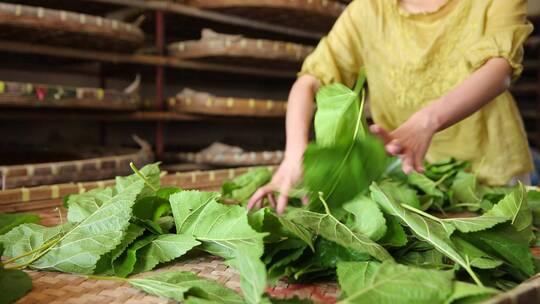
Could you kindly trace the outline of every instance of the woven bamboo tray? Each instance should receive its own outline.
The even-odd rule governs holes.
[[[175,97],[170,98],[168,102],[169,110],[183,113],[200,114],[220,116],[240,116],[263,117],[284,117],[286,113],[286,102],[280,101],[252,99],[225,97],[217,97],[205,92],[199,92],[189,89],[185,89]]]
[[[168,159],[185,162],[199,164],[225,167],[226,166],[233,167],[265,165],[278,165],[283,159],[283,151],[275,151],[247,152],[240,148],[227,145],[220,143],[215,143],[210,146],[196,153],[184,152],[168,154]]]
[[[122,92],[114,90],[105,90],[97,88],[73,87],[26,83],[14,82],[6,82],[0,81],[0,107],[38,107],[49,108],[84,109],[121,110],[137,110],[140,106],[140,100],[138,94],[134,92]]]
[[[16,303],[77,303],[99,304],[108,303],[128,303],[132,304],[153,303],[176,303],[167,299],[148,295],[133,288],[126,283],[111,281],[98,281],[81,276],[54,272],[28,271],[33,281],[34,286],[31,292]],[[97,182],[75,183],[0,191],[0,212],[33,212],[42,216],[42,224],[50,226],[60,223],[60,213],[65,219],[65,208],[63,210],[61,197],[69,194],[87,191],[94,188],[112,185],[114,180]],[[203,277],[215,280],[230,288],[239,291],[240,284],[238,274],[223,263],[220,258],[206,255],[183,259],[166,265],[154,271],[137,276],[145,276],[170,270],[192,271]],[[247,172],[250,168],[233,169],[171,174],[162,177],[162,184],[170,186],[178,186],[185,189],[217,190],[223,182]],[[288,298],[296,296],[305,299],[310,298],[316,303],[335,303],[339,295],[338,286],[332,282],[313,284],[291,284],[281,281],[275,286],[266,290],[274,298]],[[536,275],[513,290],[487,301],[490,304],[521,304],[538,303],[540,299],[540,275]],[[539,248],[531,249],[536,256],[540,255]]]
[[[227,35],[217,33],[208,29],[202,31],[200,40],[185,41],[174,43],[169,45],[169,54],[177,58],[214,63],[223,63],[241,66],[260,67],[266,67],[294,71],[298,70],[304,59],[313,51],[313,47],[294,43],[259,39],[251,39],[238,35]]]
[[[307,30],[317,32],[325,32],[329,31],[335,21],[345,8],[344,4],[337,1],[329,0],[184,0],[185,3],[195,7],[243,17],[258,21]]]
[[[129,163],[133,162],[140,166],[147,164],[153,160],[153,154],[150,146],[142,140],[137,140],[142,147],[138,150],[126,150],[119,154],[88,158],[77,160],[72,160],[55,162],[37,163],[18,165],[10,165],[0,166],[0,177],[2,184],[1,189],[7,189],[48,184],[53,184],[70,181],[77,181],[100,180],[130,173]]]
[[[16,4],[0,3],[0,39],[21,41],[51,45],[56,45],[104,50],[127,51],[132,51],[144,42],[144,33],[137,27],[131,24],[95,16],[77,13]]]
[[[64,303],[86,303],[90,304],[117,303],[143,304],[150,303],[177,303],[168,299],[152,296],[133,288],[128,284],[120,282],[92,280],[82,276],[54,272],[27,271],[32,278],[34,286],[31,292],[16,303],[45,303],[49,304]],[[98,187],[103,187],[113,185],[113,180],[106,181],[62,184],[0,191],[0,212],[32,212],[41,215],[43,225],[52,226],[60,223],[60,215],[65,219],[66,211],[62,206],[62,197],[70,194],[83,192]],[[215,280],[234,290],[240,291],[240,279],[237,273],[224,264],[220,258],[207,255],[202,255],[195,258],[184,259],[164,266],[156,270],[138,276],[145,276],[161,272],[176,270],[193,272],[203,277]],[[166,175],[162,179],[163,185],[180,187],[184,189],[217,190],[223,182],[247,172],[252,168],[240,168],[236,169],[205,171],[198,171]],[[334,303],[339,293],[336,283],[305,284],[289,284],[285,282],[279,282],[276,286],[267,289],[268,293],[274,297],[285,298],[297,296],[303,298],[310,298],[319,303]]]

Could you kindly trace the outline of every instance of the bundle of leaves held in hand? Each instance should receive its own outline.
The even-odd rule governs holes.
[[[404,175],[386,155],[382,144],[367,134],[362,112],[365,96],[363,76],[353,90],[339,84],[322,88],[317,96],[318,110],[315,122],[317,141],[308,147],[304,160],[305,178],[295,193],[310,195],[310,204],[304,207],[297,198],[293,200],[285,215],[278,217],[270,207],[248,213],[244,206],[251,194],[270,179],[272,173],[266,168],[256,169],[223,185],[221,193],[184,190],[160,187],[160,170],[156,164],[147,166],[129,177],[118,177],[115,186],[70,196],[66,200],[68,215],[64,224],[54,227],[45,227],[31,223],[18,226],[0,238],[5,250],[6,268],[47,270],[87,275],[96,279],[123,280],[146,292],[188,303],[282,303],[264,296],[265,288],[281,279],[297,282],[338,281],[342,292],[340,303],[475,303],[512,288],[539,271],[528,246],[536,240],[533,225],[540,220],[540,192],[528,191],[520,184],[512,188],[484,186],[478,183],[474,174],[469,172],[467,163],[451,159],[427,166],[425,174]],[[169,272],[131,277],[182,257],[205,252],[220,257],[241,275],[241,295],[218,284],[185,272]]]

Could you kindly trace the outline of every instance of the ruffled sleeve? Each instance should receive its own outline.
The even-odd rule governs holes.
[[[479,40],[467,54],[467,59],[472,71],[476,70],[482,66],[490,59],[498,57],[506,58],[513,70],[513,80],[516,80],[521,74],[523,70],[522,62],[523,58],[523,44],[534,28],[526,19],[527,13],[527,2],[524,0],[492,0],[487,12],[483,38]]]
[[[352,2],[338,19],[329,34],[321,40],[316,48],[306,59],[298,76],[309,74],[315,77],[324,85],[337,82],[343,83],[349,86],[353,85],[358,72],[362,64],[359,46],[360,44],[360,38],[357,32],[353,17],[356,7],[356,2]]]

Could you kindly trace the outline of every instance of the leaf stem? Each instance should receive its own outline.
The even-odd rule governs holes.
[[[156,192],[160,189],[157,188],[149,182],[149,181],[138,169],[133,162],[130,162],[130,166],[134,173],[145,182],[145,184],[155,192]]]
[[[406,204],[403,204],[402,202],[401,206],[406,209],[413,212],[418,214],[435,221],[442,224],[443,223],[442,220],[430,214],[418,209]]]
[[[470,265],[470,261],[468,255],[465,255],[465,258],[467,266],[465,269],[477,285],[481,287],[484,287],[483,283],[481,281],[476,274],[471,268]]]
[[[40,252],[47,249],[56,244],[55,242],[60,238],[53,238],[45,243],[39,247],[33,250],[26,252],[23,254],[16,257],[14,257],[5,261],[4,260],[4,264],[9,264],[14,262],[15,261],[33,254],[36,253]]]
[[[330,210],[328,204],[324,198],[323,195],[324,195],[323,192],[319,192],[319,198],[321,201],[325,209],[325,213],[326,211],[327,215],[331,215]]]
[[[444,175],[438,180],[435,183],[436,186],[438,186],[443,183],[446,179],[454,174],[455,173],[451,172],[449,173],[448,173]]]
[[[354,133],[353,138],[353,144],[356,139],[358,135],[359,129],[360,131],[360,126],[362,122],[364,105],[365,101],[365,90],[362,90],[362,98],[360,103],[360,107],[358,115],[358,119],[357,119]],[[365,136],[365,129],[363,135]]]
[[[59,243],[62,239],[63,238],[59,238],[39,252],[39,254],[35,256],[28,261],[23,264],[19,265],[17,265],[17,268],[21,268],[22,269],[27,267],[37,260],[39,259],[50,251],[50,249]]]

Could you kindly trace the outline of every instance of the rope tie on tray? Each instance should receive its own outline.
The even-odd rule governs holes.
[[[31,196],[30,191],[28,188],[24,187],[22,188],[21,189],[21,200],[22,202],[26,202],[30,201]]]

